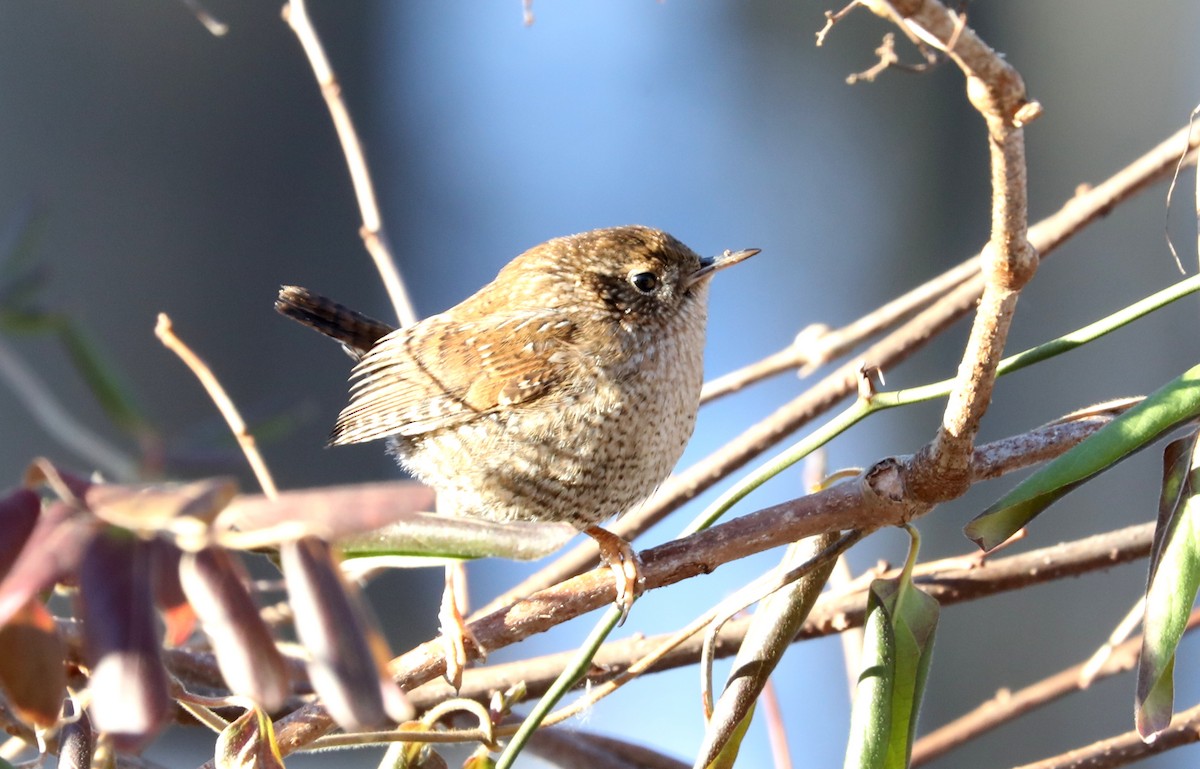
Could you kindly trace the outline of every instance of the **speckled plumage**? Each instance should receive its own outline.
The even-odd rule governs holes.
[[[526,251],[506,266],[492,282],[452,309],[398,331],[354,313],[342,324],[333,303],[289,286],[282,291],[276,309],[342,341],[360,360],[353,370],[350,402],[337,420],[331,443],[342,444],[387,438],[390,450],[410,473],[438,490],[440,511],[491,520],[567,521],[582,529],[625,511],[650,494],[673,468],[693,430],[702,380],[708,278],[716,270],[752,254],[746,252],[705,260],[668,234],[645,227],[617,227],[555,239]]]

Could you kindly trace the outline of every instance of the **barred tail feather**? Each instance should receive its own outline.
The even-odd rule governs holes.
[[[341,343],[356,359],[360,358],[383,337],[395,330],[391,326],[350,309],[332,300],[297,286],[282,286],[275,303],[276,311]]]

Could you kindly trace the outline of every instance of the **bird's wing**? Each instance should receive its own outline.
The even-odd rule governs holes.
[[[340,414],[330,442],[335,445],[362,442],[394,435],[412,436],[457,425],[494,410],[532,402],[548,392],[581,361],[571,342],[577,328],[567,318],[542,311],[487,316],[486,320],[463,324],[443,316],[430,317],[416,326],[391,332],[368,351],[353,371],[350,403]]]

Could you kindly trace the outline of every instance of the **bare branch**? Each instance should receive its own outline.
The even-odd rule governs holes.
[[[912,767],[925,764],[976,737],[1026,713],[1069,694],[1083,690],[1093,681],[1109,677],[1135,668],[1143,636],[1138,635],[1117,645],[1089,680],[1085,681],[1084,674],[1089,662],[1080,663],[1015,692],[1004,690],[970,712],[922,737],[914,744],[911,761]],[[1190,615],[1187,626],[1190,631],[1200,624],[1200,609]]]
[[[893,506],[880,505],[864,476],[792,501],[761,510],[641,553],[644,588],[648,591],[715,570],[721,564],[823,532],[852,529],[872,529],[900,523],[884,516],[895,511]],[[471,622],[470,629],[480,645],[490,651],[508,646],[580,615],[611,604],[615,595],[611,575],[606,567],[577,576]],[[398,682],[408,691],[444,673],[444,645],[435,639],[393,660],[390,667]],[[322,707],[314,703],[280,720],[277,733],[284,751],[294,750],[320,736],[332,723]],[[1104,417],[1090,417],[1061,432],[1062,424],[1050,427],[1063,452],[1109,421]],[[1014,470],[1023,463],[1018,458],[1000,450],[987,452],[977,469],[981,475],[991,473],[1001,466]],[[846,607],[813,628],[821,632],[837,632],[859,620],[850,619],[856,612],[861,616],[861,599],[856,607]],[[1009,576],[1010,583],[1019,586],[1057,569],[1043,560],[1036,565],[1024,562],[1029,572]],[[934,598],[959,595],[972,580],[969,571]],[[1108,541],[1097,556],[1112,562],[1119,550]],[[1132,557],[1142,557],[1149,551],[1149,526],[1144,534],[1145,548]],[[805,626],[806,630],[819,619],[816,607]],[[1013,445],[1024,445],[1028,436],[1018,436]]]
[[[1168,750],[1200,741],[1200,704],[1177,714],[1169,728],[1158,734],[1157,738],[1151,743],[1144,742],[1135,730],[1114,737],[1015,769],[1109,769],[1126,765]]]
[[[851,351],[858,345],[943,299],[952,290],[979,273],[976,259],[970,259],[836,331],[819,324],[804,329],[788,347],[760,361],[706,383],[701,394],[701,403],[729,394],[757,381],[799,367],[802,376],[814,369]]]
[[[309,18],[304,0],[290,0],[282,8],[283,17],[298,38],[309,60],[331,116],[345,155],[363,221],[360,234],[382,280],[401,326],[409,326],[417,321],[416,313],[397,267],[384,231],[369,171],[357,133],[341,94],[341,87],[334,74],[319,38]]]
[[[944,606],[973,600],[1104,569],[1143,558],[1149,553],[1154,524],[1142,524],[1005,558],[988,559],[981,563],[976,556],[961,556],[923,565],[915,581]],[[567,652],[468,670],[459,696],[485,700],[491,691],[502,691],[519,681],[527,685],[527,696],[539,696],[568,661],[572,652]],[[862,626],[868,580],[864,580],[847,589],[822,595],[797,636],[797,640],[822,637]],[[639,636],[605,644],[593,662],[596,670],[588,682],[593,686],[613,679],[672,639],[675,634],[646,637]],[[697,636],[678,644],[647,669],[654,672],[696,664],[702,652],[703,639]],[[730,656],[739,648],[751,621],[747,618],[730,621],[721,630],[715,648],[718,656]],[[439,680],[414,689],[410,696],[418,710],[453,695],[449,687]],[[870,576],[889,578],[898,572],[894,570]]]
[[[876,1],[863,3],[878,15],[893,21],[916,41],[944,52],[966,75],[968,98],[984,118],[988,128],[993,200],[991,237],[982,254],[983,291],[959,371],[956,385],[949,398],[943,420],[934,440],[920,452],[903,479],[909,504],[929,505],[955,498],[970,488],[969,462],[981,418],[987,409],[1019,292],[1037,271],[1038,255],[1026,236],[1028,224],[1025,151],[1022,125],[1037,116],[1041,108],[1026,98],[1024,84],[1018,72],[975,34],[962,18],[935,0]]]
[[[759,454],[832,407],[845,396],[856,391],[857,362],[838,367],[826,377],[721,448],[664,482],[654,498],[621,518],[611,528],[629,541],[669,514],[754,459]],[[1043,259],[1082,229],[1111,212],[1113,208],[1156,182],[1169,178],[1181,156],[1193,167],[1196,163],[1200,132],[1191,133],[1184,127],[1096,187],[1081,187],[1059,210],[1029,229],[1030,241]],[[981,276],[975,275],[938,302],[869,348],[858,357],[888,370],[974,307],[984,285]],[[588,543],[571,549],[482,609],[476,617],[580,572],[596,562],[595,547]],[[979,255],[953,269],[957,270],[969,263],[978,271]]]

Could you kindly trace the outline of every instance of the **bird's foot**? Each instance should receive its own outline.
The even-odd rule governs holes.
[[[621,611],[620,625],[624,623],[636,598],[640,593],[642,588],[641,561],[629,542],[621,537],[598,526],[591,526],[583,531],[597,542],[601,558],[613,573],[616,592],[616,605]]]
[[[460,563],[446,567],[445,589],[443,593],[439,616],[441,628],[441,637],[445,658],[445,679],[457,692],[461,687],[463,673],[466,668],[468,660],[466,645],[468,642],[482,654],[482,648],[466,623],[464,610],[466,606],[466,576],[464,567]]]

